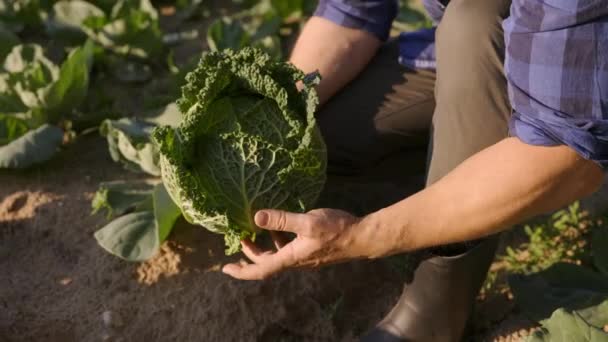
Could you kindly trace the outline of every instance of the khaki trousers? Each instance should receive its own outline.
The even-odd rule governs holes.
[[[316,116],[328,148],[330,186],[338,179],[347,183],[368,184],[367,188],[361,185],[355,190],[363,193],[347,192],[352,196],[371,199],[357,209],[343,207],[362,214],[391,204],[438,180],[470,156],[508,136],[508,122],[511,111],[507,94],[507,82],[503,71],[504,51],[504,40],[501,22],[509,13],[510,0],[451,0],[436,33],[437,71],[407,69],[398,63],[398,43],[395,39],[385,44],[363,72],[322,107]]]

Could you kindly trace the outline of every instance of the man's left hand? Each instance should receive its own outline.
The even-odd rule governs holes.
[[[364,257],[366,245],[358,243],[356,231],[361,219],[341,210],[329,209],[317,209],[303,214],[274,210],[262,210],[257,212],[254,218],[257,226],[263,229],[280,232],[291,232],[297,234],[296,238],[283,246],[277,244],[278,251],[262,251],[251,241],[242,241],[242,251],[253,263],[242,262],[225,265],[221,271],[237,279],[253,280],[264,279],[283,270],[296,267],[311,267],[334,263]]]

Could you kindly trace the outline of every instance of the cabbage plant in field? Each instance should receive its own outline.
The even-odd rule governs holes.
[[[56,38],[76,42],[83,40],[87,37],[106,49],[121,55],[127,55],[141,58],[158,57],[163,50],[162,33],[159,27],[158,13],[149,0],[122,0],[109,2],[75,0],[69,1],[64,0],[54,3],[50,19],[47,24],[47,30],[50,35]]]
[[[47,58],[42,47],[36,44],[20,44],[13,46],[0,67],[0,168],[25,168],[50,159],[62,144],[65,129],[70,130],[70,120],[75,111],[85,100],[89,84],[89,77],[93,56],[93,44],[87,41],[83,46],[73,49],[61,65],[57,65]]]
[[[305,211],[314,204],[325,182],[326,149],[313,115],[319,99],[312,87],[319,75],[306,76],[289,63],[273,61],[270,56],[258,49],[246,48],[237,52],[231,51],[205,53],[194,71],[188,74],[178,105],[184,118],[178,128],[166,127],[157,128],[153,136],[159,147],[161,172],[165,187],[188,221],[201,225],[214,232],[224,234],[228,254],[239,251],[241,238],[255,237],[257,229],[253,221],[256,210],[264,208],[278,208],[293,211]],[[301,92],[296,87],[297,81],[304,81]]]

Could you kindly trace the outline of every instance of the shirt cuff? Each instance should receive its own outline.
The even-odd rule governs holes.
[[[382,41],[386,41],[389,36],[392,23],[397,14],[398,8],[398,2],[394,0],[361,0],[357,1],[341,0],[320,0],[314,15],[331,21],[341,26],[364,30],[372,34]]]
[[[527,144],[539,146],[551,146],[564,145],[568,146],[577,152],[583,158],[593,161],[602,167],[605,172],[608,168],[608,120],[581,118],[574,118],[552,117],[547,120],[543,120],[520,113],[514,112],[511,119],[509,127],[510,135],[517,137],[523,142]]]

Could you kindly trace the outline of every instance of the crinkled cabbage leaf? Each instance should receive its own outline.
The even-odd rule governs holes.
[[[184,118],[178,128],[158,127],[152,135],[159,147],[162,179],[169,193],[188,221],[201,225],[214,232],[225,234],[228,255],[240,249],[239,241],[247,237],[254,238],[257,230],[252,217],[259,208],[275,208],[299,212],[306,211],[313,206],[324,184],[326,176],[326,149],[314,117],[318,99],[312,85],[318,81],[318,76],[307,76],[289,63],[276,61],[259,49],[246,48],[236,52],[229,50],[205,54],[194,71],[188,73],[178,105]],[[303,81],[302,91],[296,87],[297,81]]]

